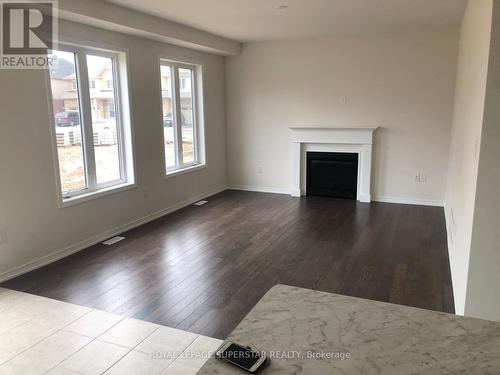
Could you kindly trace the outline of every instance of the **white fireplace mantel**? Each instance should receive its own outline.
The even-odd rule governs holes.
[[[358,153],[358,185],[357,200],[364,202],[371,202],[371,174],[372,154],[373,134],[377,127],[355,127],[357,128],[329,127],[316,128],[308,127],[290,127],[293,151],[292,166],[292,172],[293,178],[291,195],[298,197],[306,194],[306,153],[309,151]]]

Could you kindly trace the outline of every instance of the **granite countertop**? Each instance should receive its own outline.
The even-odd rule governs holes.
[[[500,374],[500,323],[487,321],[380,302],[286,286],[278,285],[271,289],[236,328],[227,339],[273,354],[271,363],[260,374],[432,374]],[[202,368],[197,374],[244,374],[241,370],[212,358]]]

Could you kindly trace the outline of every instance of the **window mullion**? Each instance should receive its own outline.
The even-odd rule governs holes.
[[[193,128],[193,136],[194,158],[194,164],[197,164],[199,161],[199,152],[198,147],[199,146],[198,139],[199,141],[198,126],[199,121],[198,118],[198,95],[197,84],[198,86],[197,78],[197,74],[196,70],[192,69],[191,72],[191,90],[192,94]]]
[[[173,68],[174,86],[174,102],[175,106],[174,117],[175,132],[176,148],[175,146],[176,154],[177,166],[182,167],[184,163],[183,161],[182,138],[182,125],[181,102],[180,94],[179,75],[179,68],[175,64]]]
[[[119,72],[117,64],[117,57],[113,55],[112,60],[113,68],[113,87],[112,87],[114,95],[113,101],[116,125],[117,135],[118,149],[119,159],[120,177],[122,181],[127,180],[124,152],[123,124],[122,120],[121,111],[121,95],[119,86],[120,82]]]
[[[92,116],[89,83],[88,71],[86,58],[86,54],[81,51],[76,53],[78,68],[78,77],[80,92],[82,119],[82,125],[85,162],[86,166],[87,182],[89,190],[94,191],[97,187],[96,169],[94,149],[94,138],[92,124]]]

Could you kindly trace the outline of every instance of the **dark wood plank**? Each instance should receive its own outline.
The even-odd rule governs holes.
[[[188,207],[124,234],[126,240],[112,246],[96,245],[62,260],[4,283],[1,286],[83,305],[219,338],[227,336],[270,287],[279,283],[453,313],[454,309],[443,208],[378,203],[366,204],[353,201],[319,197],[293,198],[283,195],[227,191],[210,198],[208,205]]]

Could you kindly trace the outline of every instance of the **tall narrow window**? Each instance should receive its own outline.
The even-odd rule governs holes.
[[[52,97],[60,183],[63,202],[129,184],[133,182],[133,172],[131,168],[131,154],[130,129],[125,128],[125,117],[120,107],[121,102],[119,73],[118,68],[119,53],[115,53],[72,46],[68,46],[53,52],[56,58],[50,70],[51,91]]]
[[[201,102],[198,87],[201,77],[199,66],[162,60],[160,68],[161,77],[161,97],[162,101],[165,162],[167,174],[195,166],[204,164],[204,153],[203,135],[201,106],[197,104]]]

